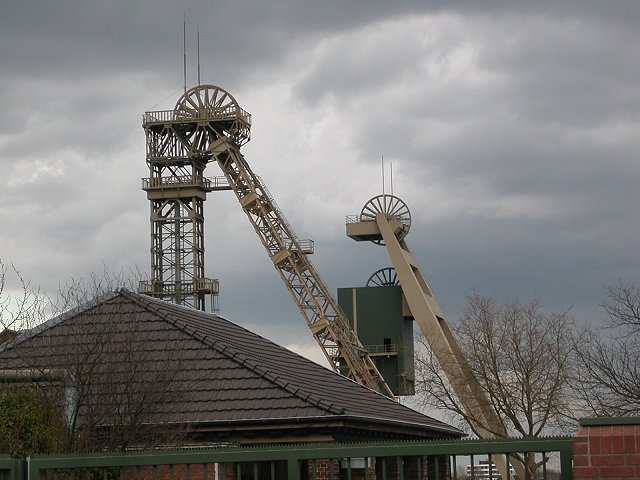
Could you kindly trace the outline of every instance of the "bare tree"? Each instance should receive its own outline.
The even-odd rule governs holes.
[[[23,278],[19,271],[13,264],[9,266],[0,259],[0,329],[0,344],[4,340],[12,338],[17,331],[30,328],[43,321],[46,317],[47,297],[37,288],[32,288],[31,284]],[[10,273],[14,278],[15,287],[10,289],[9,279]]]
[[[125,288],[134,291],[138,282],[142,275],[139,271],[134,269],[127,275],[124,271],[113,272],[105,264],[101,273],[90,272],[87,278],[72,278],[64,284],[59,285],[57,291],[52,294],[44,292],[40,287],[33,286],[31,281],[26,280],[15,265],[6,263],[0,258],[0,329],[0,344],[5,339],[12,338],[19,330],[29,330],[44,322],[49,318],[77,308],[81,306],[85,307],[100,300],[104,295]]]
[[[109,450],[176,444],[184,437],[184,427],[166,426],[166,404],[188,394],[175,388],[175,372],[166,367],[173,361],[174,354],[165,343],[151,340],[140,311],[113,294],[126,280],[105,270],[102,275],[91,275],[88,280],[72,280],[61,288],[53,299],[31,290],[16,269],[11,267],[18,279],[18,296],[9,297],[3,289],[8,268],[0,264],[0,298],[0,318],[5,329],[5,342],[0,344],[0,372],[22,372],[26,376],[21,386],[40,391],[39,395],[46,400],[52,411],[66,413],[66,434],[61,447],[67,451]],[[60,315],[41,326],[45,311]],[[34,382],[35,377],[46,380]]]
[[[602,305],[607,314],[607,323],[598,335],[593,335],[579,346],[578,353],[582,372],[576,386],[590,414],[601,416],[640,415],[640,287],[634,282],[624,282],[620,280],[616,285],[607,288],[607,299]]]
[[[570,380],[573,373],[574,323],[567,312],[545,313],[536,300],[526,305],[516,302],[501,304],[475,292],[467,298],[467,305],[462,317],[453,328],[468,363],[499,419],[502,429],[494,435],[538,436],[575,422],[571,414],[574,409]],[[451,420],[467,424],[474,432],[478,426],[493,431],[480,418],[472,417],[452,391],[440,364],[436,360],[423,338],[422,346],[416,356],[416,390],[423,406],[447,411]],[[540,465],[531,458],[518,458],[532,475]]]
[[[173,368],[169,367],[176,354],[151,338],[144,328],[138,328],[145,323],[138,313],[130,311],[131,305],[120,303],[117,298],[100,305],[80,317],[71,319],[64,327],[70,342],[61,343],[54,337],[60,333],[51,331],[52,336],[45,338],[49,351],[61,361],[60,365],[66,373],[65,383],[70,386],[73,397],[68,409],[71,431],[73,435],[68,448],[78,451],[95,449],[122,450],[132,447],[150,447],[160,444],[168,445],[177,443],[182,439],[184,432],[182,428],[168,427],[161,416],[166,413],[164,405],[184,398],[189,393],[178,391],[174,385],[176,376]]]

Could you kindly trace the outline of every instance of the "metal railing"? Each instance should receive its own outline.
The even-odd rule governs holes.
[[[349,215],[345,217],[345,223],[347,224],[358,223],[362,221],[360,215]],[[374,219],[368,218],[364,221],[375,221]]]
[[[219,294],[219,279],[197,278],[193,279],[180,281],[155,281],[143,280],[139,281],[139,292],[143,294],[154,295],[160,295],[165,294],[169,295],[174,293],[191,294],[197,291],[209,292],[215,295]]]
[[[255,178],[258,186],[264,196],[266,197],[270,204],[272,209],[274,210],[292,237],[296,240],[299,240],[297,235],[291,226],[289,222],[268,189],[260,176],[256,175]]]
[[[297,246],[300,246],[299,251],[306,254],[314,254],[314,241],[310,239],[296,239],[297,247],[292,240],[286,241],[286,249],[289,250],[294,251],[298,250]]]
[[[212,177],[208,179],[210,182],[210,184],[208,188],[213,189],[231,189],[230,185],[227,178],[223,176],[215,176],[217,177]]]
[[[226,177],[204,177],[197,175],[185,175],[181,176],[157,177],[146,177],[141,179],[143,190],[160,189],[171,187],[198,187],[205,190],[226,189],[231,188]]]
[[[366,479],[372,477],[374,468],[380,472],[379,479],[391,478],[388,470],[394,469],[394,477],[403,480],[423,478],[424,468],[428,469],[429,478],[461,480],[467,475],[457,475],[458,466],[482,456],[490,461],[498,456],[533,453],[542,464],[536,473],[536,480],[550,478],[550,467],[544,461],[552,451],[559,457],[557,463],[561,480],[572,480],[572,439],[568,437],[544,438],[479,440],[441,440],[343,444],[337,443],[314,444],[276,445],[256,447],[233,447],[193,450],[175,450],[69,455],[39,455],[29,457],[25,464],[29,480],[41,480],[51,478],[98,480],[107,479],[133,479],[214,480],[214,474],[224,471],[223,463],[228,465],[237,478],[299,480],[304,477],[314,480],[319,477],[319,465],[332,462],[340,478],[349,479],[355,474]],[[4,470],[10,473],[2,480],[19,480],[16,463]],[[0,456],[0,470],[4,466]]]
[[[143,114],[143,124],[181,122],[187,122],[213,120],[231,120],[238,119],[249,125],[251,124],[251,115],[243,109],[233,104],[223,108],[209,107],[201,107],[196,109],[182,110],[172,110],[148,111]]]
[[[196,278],[195,281],[195,286],[196,290],[201,291],[210,292],[214,294],[219,294],[219,279],[203,278]]]
[[[156,177],[150,177],[142,178],[142,189],[144,190],[169,187],[182,186],[194,186],[202,188],[211,188],[212,180],[211,178],[204,177],[197,175],[184,175],[182,176]]]
[[[399,352],[399,348],[398,344],[386,344],[382,345],[365,345],[364,348],[371,354],[396,354]]]

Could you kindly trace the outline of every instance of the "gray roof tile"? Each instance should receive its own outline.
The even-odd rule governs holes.
[[[123,290],[91,304],[55,318],[0,348],[0,367],[5,368],[26,363],[20,360],[29,357],[29,362],[66,369],[81,352],[103,347],[96,340],[103,336],[107,341],[104,367],[115,373],[120,362],[123,367],[118,375],[126,375],[131,363],[121,360],[128,354],[140,359],[134,367],[151,375],[161,369],[172,380],[163,385],[167,392],[180,392],[174,397],[168,396],[163,405],[158,407],[157,420],[183,423],[232,421],[273,418],[285,420],[300,417],[354,417],[389,423],[410,424],[415,428],[458,436],[463,433],[453,427],[415,411],[331,371],[221,317]]]

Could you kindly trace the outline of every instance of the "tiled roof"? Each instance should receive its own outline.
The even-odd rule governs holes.
[[[68,368],[73,361],[79,363],[83,353],[98,349],[106,352],[100,371],[106,382],[122,383],[118,375],[128,375],[131,369],[148,372],[146,379],[162,372],[167,393],[155,416],[157,422],[197,423],[215,424],[220,422],[289,421],[293,419],[348,418],[412,428],[447,435],[460,436],[462,432],[444,423],[419,413],[325,368],[223,318],[142,295],[123,290],[97,303],[53,319],[34,330],[30,335],[20,337],[0,348],[0,368],[22,364],[20,360],[29,357],[29,363],[47,367]]]

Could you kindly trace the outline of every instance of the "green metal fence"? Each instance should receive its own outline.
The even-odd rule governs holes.
[[[320,473],[316,467],[321,459],[340,459],[340,479],[370,478],[372,473],[361,465],[368,465],[369,459],[377,458],[380,466],[399,457],[403,458],[393,476],[401,480],[422,477],[421,462],[414,465],[410,476],[402,469],[417,457],[428,456],[431,460],[429,467],[430,478],[464,479],[456,472],[458,465],[481,457],[490,460],[510,454],[536,452],[538,461],[553,452],[557,458],[562,480],[572,480],[572,441],[570,437],[549,438],[446,441],[417,441],[338,444],[334,443],[318,444],[274,445],[259,447],[234,447],[191,450],[174,450],[84,454],[80,455],[46,455],[31,456],[24,462],[0,455],[0,480],[23,480],[22,464],[29,480],[216,480],[224,475],[220,465],[225,464],[237,478],[256,480],[295,480],[320,478]],[[548,467],[542,466],[536,479],[546,477]],[[387,480],[386,468],[377,480]]]
[[[22,478],[23,474],[22,472],[23,462],[19,460],[12,458],[7,455],[0,455],[0,480],[16,480]]]

